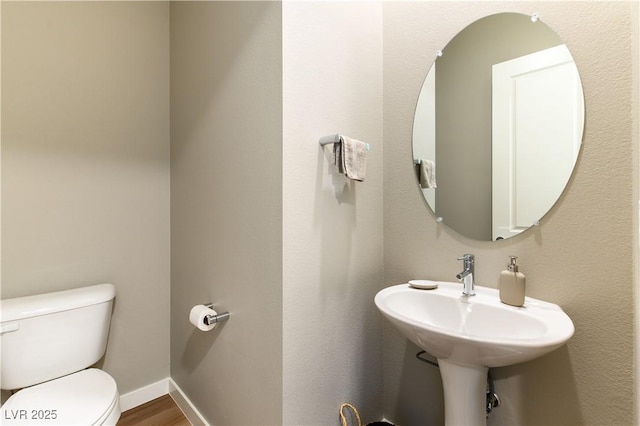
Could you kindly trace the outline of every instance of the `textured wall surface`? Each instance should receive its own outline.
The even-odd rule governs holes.
[[[638,25],[637,9],[632,2],[388,2],[384,4],[385,152],[384,162],[385,266],[385,285],[398,284],[412,278],[428,278],[452,281],[461,266],[456,257],[468,252],[476,254],[477,284],[494,288],[510,254],[518,255],[522,270],[527,276],[527,295],[560,304],[573,319],[577,332],[567,345],[540,359],[493,371],[503,404],[489,419],[489,425],[633,424],[635,401],[633,339],[634,214],[636,210],[634,150],[632,104],[632,80],[637,71],[637,43],[632,42],[633,27]],[[494,12],[540,13],[541,19],[555,30],[571,50],[582,77],[586,105],[586,122],[583,148],[573,176],[564,194],[542,221],[541,226],[504,242],[479,242],[466,239],[437,224],[424,205],[411,168],[411,130],[416,97],[437,50],[442,48],[456,33],[475,20]],[[443,423],[441,383],[436,369],[413,359],[417,349],[387,324],[385,331],[385,416],[399,424],[425,424],[425,418],[435,424]]]
[[[283,7],[283,302],[283,418],[286,425],[324,425],[339,424],[338,409],[342,402],[349,401],[359,409],[365,423],[382,417],[382,385],[381,370],[382,320],[373,303],[373,296],[382,286],[382,65],[382,9],[380,3],[306,2],[284,2]],[[335,172],[328,160],[329,147],[320,149],[318,138],[333,133],[341,133],[370,143],[371,147],[367,160],[367,176],[365,182],[353,182]]]
[[[640,358],[638,352],[640,345],[640,336],[638,332],[640,328],[640,319],[638,313],[638,308],[640,304],[640,185],[640,70],[640,54],[632,54],[633,60],[632,69],[636,70],[633,74],[632,92],[633,96],[633,117],[634,117],[632,133],[635,147],[633,158],[634,169],[633,184],[634,199],[638,202],[634,219],[634,252],[635,302],[635,401],[635,423],[638,424],[640,415],[640,383],[638,369],[638,363]],[[633,39],[632,52],[640,52],[640,2],[634,2],[632,14],[636,17],[635,25],[633,25]]]
[[[212,425],[281,424],[282,396],[282,97],[282,42],[281,5],[276,2],[172,2],[171,7],[171,253],[171,376]],[[198,331],[187,321],[191,306],[211,301],[216,307],[231,311],[230,320],[209,333]]]
[[[104,367],[117,381],[121,394],[167,377],[169,372],[169,31],[168,2],[2,2],[2,298],[14,297],[106,282],[116,285],[116,300]]]

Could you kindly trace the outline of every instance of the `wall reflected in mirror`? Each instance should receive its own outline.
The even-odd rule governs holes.
[[[483,18],[466,27],[447,44],[428,72],[417,102],[413,132],[413,167],[427,205],[452,230],[469,238],[488,241],[507,238],[517,235],[539,221],[560,197],[573,171],[581,145],[584,121],[584,100],[578,71],[569,51],[555,32],[543,22],[523,14],[503,13]]]

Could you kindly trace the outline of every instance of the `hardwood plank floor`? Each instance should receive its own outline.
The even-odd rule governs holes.
[[[192,426],[171,397],[167,394],[142,405],[123,412],[116,426]]]

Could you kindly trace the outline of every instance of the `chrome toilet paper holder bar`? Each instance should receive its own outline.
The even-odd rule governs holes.
[[[230,312],[223,312],[216,315],[207,315],[204,319],[205,324],[207,325],[211,325],[220,322],[228,320],[230,316]],[[203,305],[208,308],[213,309],[213,305],[212,303],[208,303],[208,304]]]

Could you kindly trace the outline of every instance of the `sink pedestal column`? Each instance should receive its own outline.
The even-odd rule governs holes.
[[[459,426],[463,425],[476,426],[486,425],[486,388],[488,368],[480,366],[463,366],[451,363],[445,360],[438,359],[439,366],[444,390],[445,412],[445,425],[450,426]]]

